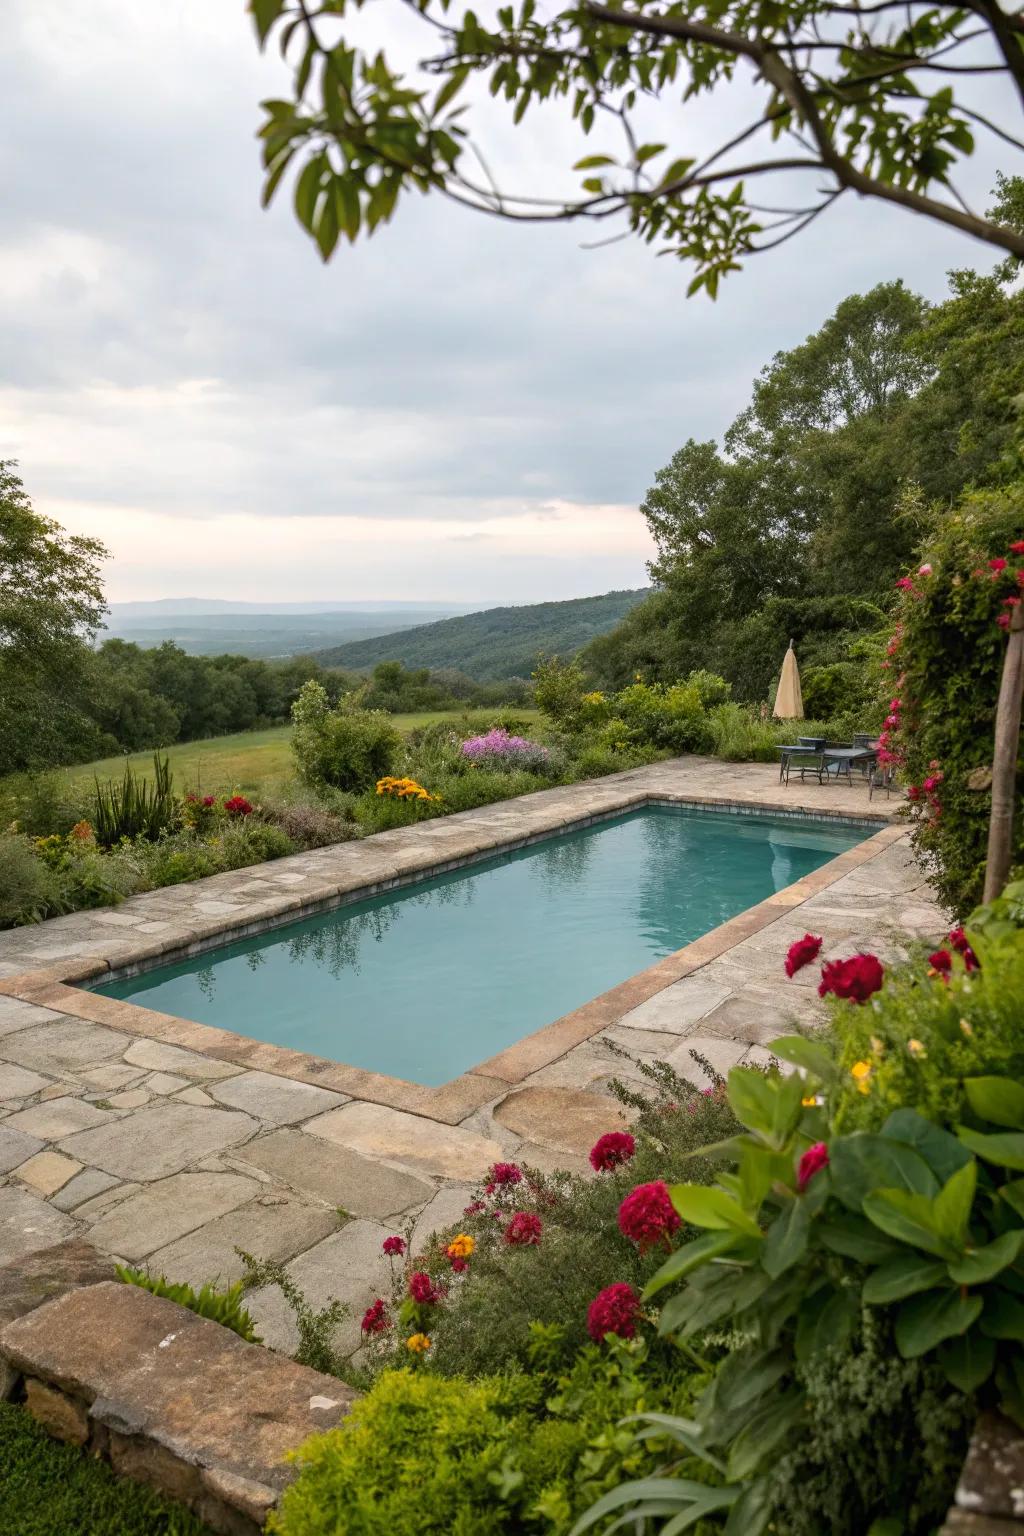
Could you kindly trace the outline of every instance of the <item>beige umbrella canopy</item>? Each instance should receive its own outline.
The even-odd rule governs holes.
[[[784,659],[773,711],[774,717],[782,719],[803,719],[804,713],[799,673],[792,639]]]

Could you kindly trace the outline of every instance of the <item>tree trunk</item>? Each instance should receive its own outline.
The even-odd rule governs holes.
[[[1000,895],[1006,885],[1011,865],[1017,765],[1024,684],[1024,603],[1013,607],[996,714],[990,820],[983,900],[987,903]]]

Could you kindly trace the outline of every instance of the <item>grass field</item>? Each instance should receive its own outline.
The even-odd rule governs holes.
[[[289,745],[291,726],[281,726],[174,745],[167,749],[177,790],[194,789],[207,793],[236,789],[246,793],[257,793],[291,776],[294,769]],[[94,775],[101,780],[122,774],[126,757],[116,756],[58,771],[70,786],[92,786]],[[444,718],[457,721],[467,717],[455,711],[398,714],[393,717],[395,724],[403,733]],[[134,753],[126,759],[141,772],[152,769],[153,752]],[[468,717],[485,730],[494,712],[471,712]],[[531,720],[539,719],[539,711],[517,708],[516,717]]]

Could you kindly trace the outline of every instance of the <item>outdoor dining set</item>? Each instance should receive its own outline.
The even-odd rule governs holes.
[[[887,797],[893,787],[893,778],[890,766],[879,762],[879,742],[869,734],[855,734],[850,743],[829,742],[824,738],[800,736],[796,743],[779,745],[780,768],[779,781],[788,785],[791,772],[798,773],[802,782],[809,776],[816,778],[820,785],[843,779],[852,786],[854,771],[860,774],[869,787],[869,800],[876,791],[884,791]]]

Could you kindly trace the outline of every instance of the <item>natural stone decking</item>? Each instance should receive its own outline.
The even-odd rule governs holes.
[[[500,1156],[544,1166],[584,1167],[584,1151],[621,1113],[606,1091],[609,1077],[637,1075],[601,1043],[603,1036],[647,1062],[659,1058],[696,1075],[688,1051],[696,1049],[721,1071],[742,1060],[765,1060],[772,1036],[818,1013],[814,970],[787,983],[780,963],[788,943],[808,930],[825,935],[824,958],[868,946],[885,957],[901,954],[908,937],[934,938],[944,928],[899,824],[888,826],[829,864],[630,980],[437,1089],[427,1089],[80,991],[72,982],[296,917],[321,905],[361,896],[653,800],[891,820],[898,802],[869,804],[864,786],[779,785],[772,765],[731,765],[690,758],[556,790],[130,899],[115,910],[80,913],[0,936],[0,1263],[77,1235],[104,1251],[180,1280],[235,1279],[241,1272],[236,1246],[283,1263],[315,1306],[335,1295],[354,1309],[338,1342],[355,1350],[360,1309],[385,1281],[380,1240],[397,1227],[415,1226],[417,1239],[459,1217],[472,1181]],[[267,1342],[287,1349],[294,1339],[276,1291],[253,1296],[251,1305]]]

